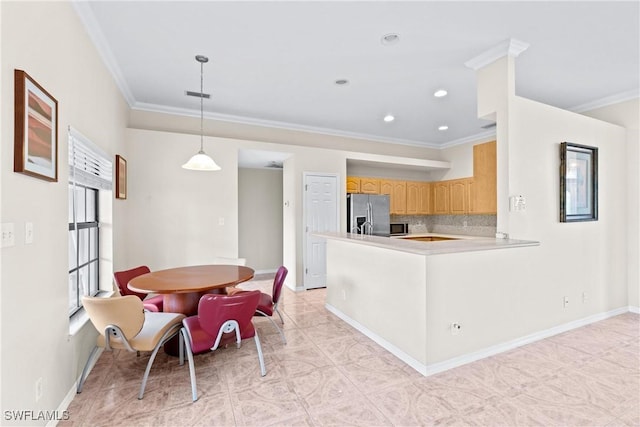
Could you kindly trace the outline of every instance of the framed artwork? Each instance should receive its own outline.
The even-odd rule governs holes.
[[[14,74],[15,97],[14,102],[15,119],[14,146],[14,171],[45,180],[54,182],[58,181],[58,107],[57,100],[53,97],[24,71],[15,69]]]
[[[119,155],[116,155],[116,195],[115,195],[117,199],[127,199],[127,164],[126,159]]]
[[[597,221],[598,217],[598,148],[565,142],[560,144],[560,222],[593,221]]]

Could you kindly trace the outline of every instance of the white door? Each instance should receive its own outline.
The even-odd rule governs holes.
[[[304,173],[305,203],[305,222],[303,226],[305,231],[304,282],[305,289],[317,288],[326,286],[326,244],[325,239],[313,235],[314,232],[335,232],[339,230],[338,179],[338,175],[326,174],[312,174]]]

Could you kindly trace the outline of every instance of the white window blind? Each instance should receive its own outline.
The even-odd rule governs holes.
[[[69,126],[69,162],[70,168],[69,177],[69,181],[75,183],[103,190],[112,190],[112,163],[106,153],[76,130]]]

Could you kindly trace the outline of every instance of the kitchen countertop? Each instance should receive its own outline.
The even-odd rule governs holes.
[[[424,255],[431,255],[500,249],[521,247],[538,246],[539,242],[535,241],[512,239],[503,239],[463,235],[432,233],[421,233],[398,236],[386,237],[337,232],[329,233],[315,233],[315,235],[329,239],[344,241],[365,245]],[[428,242],[410,240],[411,237],[444,237],[458,239]]]

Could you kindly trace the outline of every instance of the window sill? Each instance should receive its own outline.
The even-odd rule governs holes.
[[[83,307],[69,318],[69,336],[73,337],[83,328],[86,323],[90,321],[89,317]],[[102,291],[98,293],[97,297],[102,298],[107,298],[113,296],[114,292],[112,291]]]

